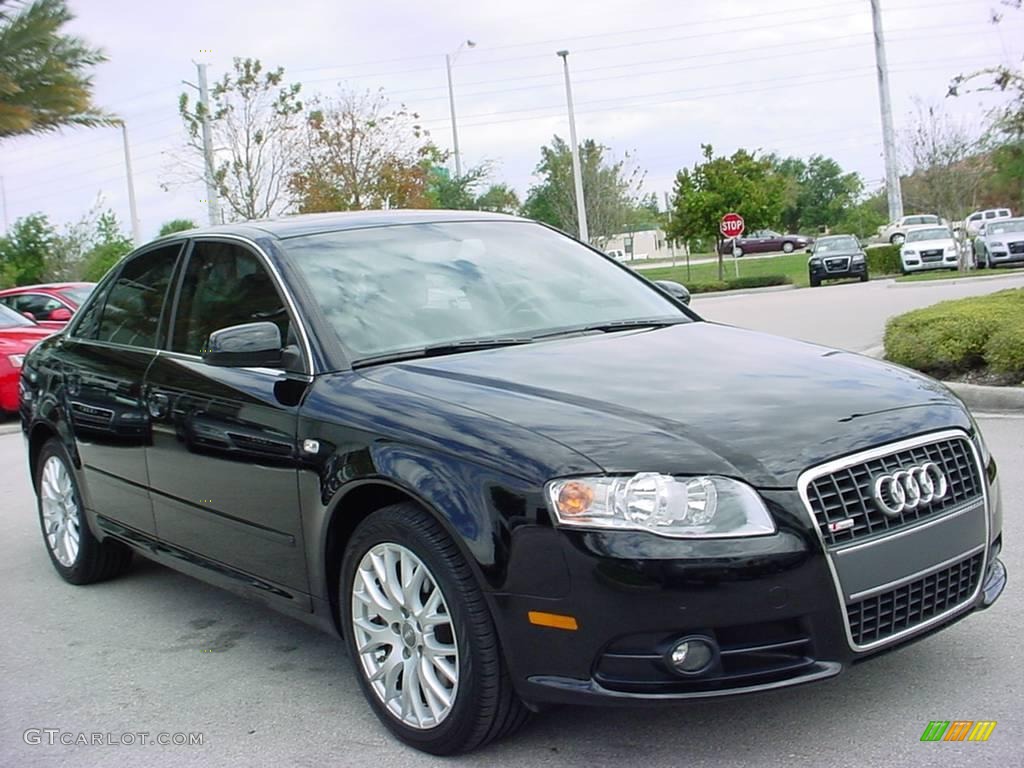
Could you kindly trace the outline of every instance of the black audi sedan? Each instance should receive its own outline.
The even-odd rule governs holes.
[[[823,280],[856,278],[863,282],[869,281],[869,272],[866,260],[866,254],[857,238],[852,235],[835,235],[820,238],[814,243],[808,262],[809,283],[813,287],[819,286]]]
[[[905,369],[844,352],[704,321],[678,299],[603,254],[541,224],[489,213],[394,211],[306,216],[202,229],[158,239],[130,254],[107,275],[65,330],[37,344],[23,363],[21,416],[44,542],[57,573],[74,585],[122,574],[135,553],[256,599],[343,637],[365,697],[385,725],[406,743],[437,755],[470,750],[513,731],[548,703],[662,703],[774,689],[833,677],[853,663],[912,641],[992,604],[1005,586],[997,467],[967,409],[942,384]]]

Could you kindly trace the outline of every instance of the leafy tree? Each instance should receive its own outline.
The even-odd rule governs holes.
[[[486,163],[470,168],[461,176],[452,176],[441,163],[447,161],[448,155],[439,151],[436,155],[423,161],[426,165],[428,183],[425,196],[429,206],[433,208],[452,210],[471,210],[477,208],[476,189],[486,180],[490,173],[490,167]]]
[[[742,148],[729,157],[714,157],[712,146],[704,144],[702,148],[704,160],[696,163],[692,169],[683,169],[678,172],[675,182],[671,221],[668,232],[669,237],[686,241],[698,238],[719,238],[719,223],[723,214],[733,211],[743,216],[748,231],[777,226],[785,204],[786,180],[777,172],[772,157],[760,157]],[[719,277],[723,275],[722,259],[719,252]]]
[[[416,208],[431,207],[427,194],[431,170],[443,162],[443,155],[428,139],[428,134],[418,123],[418,115],[407,110],[404,105],[392,107],[382,90],[360,92],[346,91],[334,98],[317,100],[306,116],[301,148],[301,159],[289,180],[289,188],[299,212],[317,212],[392,207]]]
[[[97,281],[126,254],[132,250],[133,246],[131,239],[121,231],[120,225],[114,212],[109,210],[100,215],[96,223],[95,238],[91,248],[86,255],[84,262],[83,279],[89,281]]]
[[[860,238],[867,238],[878,233],[879,228],[888,223],[888,208],[886,192],[884,188],[875,192],[846,209],[835,227],[835,231],[845,233],[853,234]]]
[[[164,223],[160,228],[158,236],[165,236],[173,233],[195,229],[198,225],[190,219],[174,219]]]
[[[629,154],[617,161],[609,158],[610,149],[588,138],[579,147],[583,189],[589,234],[592,241],[599,242],[624,230],[631,211],[635,208],[644,176],[643,172],[631,166]],[[541,147],[541,160],[534,173],[541,180],[529,190],[524,206],[525,215],[552,225],[573,234],[579,233],[570,147],[563,139],[555,135],[550,146]]]
[[[474,207],[481,210],[509,214],[517,214],[522,206],[517,194],[512,188],[505,184],[493,184],[477,198]]]
[[[29,285],[44,281],[47,277],[47,263],[58,239],[57,232],[43,213],[33,213],[14,222],[5,237],[0,238],[0,282],[5,286]]]
[[[94,126],[112,124],[116,119],[93,105],[92,68],[106,59],[100,50],[89,46],[80,38],[63,33],[62,29],[73,17],[63,0],[36,0],[13,9],[7,0],[0,0],[0,138],[51,131],[67,126]]]
[[[262,218],[281,212],[286,204],[286,186],[298,146],[294,136],[303,107],[299,97],[300,83],[284,84],[284,69],[265,70],[260,60],[235,58],[232,70],[211,88],[209,116],[201,103],[192,101],[187,92],[179,96],[179,112],[187,132],[188,159],[183,160],[185,183],[202,182],[208,175],[202,140],[203,119],[208,117],[214,146],[213,179],[220,199],[227,205],[232,218],[244,220]]]

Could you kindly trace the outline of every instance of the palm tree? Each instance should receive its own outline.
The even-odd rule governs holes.
[[[34,0],[29,3],[0,0],[0,139],[18,135],[51,131],[66,126],[93,126],[115,124],[117,119],[92,105],[92,68],[106,58],[99,49],[93,48],[80,38],[62,33],[61,29],[73,17],[63,0]]]

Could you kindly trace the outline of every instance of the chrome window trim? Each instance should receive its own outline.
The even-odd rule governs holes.
[[[968,433],[964,429],[954,428],[931,433],[891,443],[827,462],[804,471],[798,478],[797,488],[806,513],[820,544],[832,578],[848,644],[854,652],[863,652],[898,643],[902,638],[919,633],[956,615],[968,611],[982,591],[989,558],[991,531],[991,512],[987,477],[975,444]],[[862,645],[855,642],[853,638],[845,598],[834,561],[834,554],[825,542],[809,499],[808,488],[811,482],[824,475],[897,452],[951,439],[963,439],[969,446],[977,467],[982,490],[985,537],[982,544],[983,555],[977,587],[967,599],[952,608],[915,625],[878,640]],[[889,537],[881,537],[871,544],[887,541]],[[943,515],[939,520],[945,520],[949,515]],[[966,553],[961,559],[971,556]]]
[[[312,376],[316,373],[310,341],[306,327],[297,305],[280,272],[277,267],[260,245],[250,238],[233,234],[211,233],[209,234],[197,234],[189,238],[194,250],[196,245],[203,242],[213,242],[227,240],[242,243],[255,253],[270,273],[272,278],[285,300],[298,328],[302,343],[302,352],[307,365],[307,370],[306,374]],[[186,355],[195,359],[202,360],[199,356],[189,355],[171,350],[163,351]],[[173,338],[173,328],[169,328],[169,338]],[[177,294],[172,301],[177,302]],[[187,268],[187,259],[183,267]],[[188,258],[192,257],[191,251]]]
[[[312,382],[314,378],[313,374],[290,371],[280,368],[270,368],[259,366],[240,366],[230,368],[234,370],[242,370],[265,375],[270,375],[276,378],[292,378],[308,382]],[[155,350],[157,356],[205,364],[201,356],[170,350]]]

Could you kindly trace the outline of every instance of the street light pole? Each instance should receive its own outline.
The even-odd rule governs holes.
[[[579,149],[576,132],[573,102],[568,63],[567,59],[569,50],[561,50],[556,53],[563,61],[570,134],[572,163],[574,178],[575,197],[578,220],[578,238],[584,242],[589,242],[589,235],[585,205]]]
[[[135,245],[139,245],[141,241],[140,226],[137,209],[135,190],[127,130],[125,121],[119,121],[122,133],[123,147],[125,163],[132,236]]]
[[[889,220],[896,223],[904,213],[892,113],[891,97],[889,88],[887,63],[881,18],[880,0],[870,0],[872,15],[877,74],[883,135],[883,140]]]
[[[458,136],[455,101],[454,94],[452,71],[452,65],[458,55],[464,47],[474,48],[476,43],[471,40],[465,40],[454,53],[445,55],[448,90],[452,128],[453,146],[453,150],[456,172],[456,178],[461,178],[462,174],[462,170]]]

